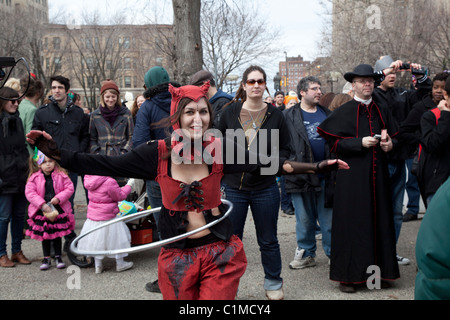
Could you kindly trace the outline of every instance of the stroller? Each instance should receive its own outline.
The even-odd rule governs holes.
[[[136,246],[158,241],[159,238],[157,230],[155,218],[151,215],[149,216],[128,222],[127,225],[130,230],[131,238],[131,246]],[[136,180],[137,184],[136,190],[140,190],[139,194],[136,192],[132,192],[127,199],[127,203],[134,208],[135,212],[140,212],[149,208],[148,198],[145,189],[145,184],[143,180]],[[94,265],[94,258],[75,254],[71,250],[67,250],[67,255],[71,263],[81,268],[88,268]],[[67,245],[68,249],[73,239],[69,239]]]

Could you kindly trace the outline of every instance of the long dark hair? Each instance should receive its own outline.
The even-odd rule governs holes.
[[[252,72],[257,71],[263,74],[263,77],[267,84],[267,77],[266,73],[261,67],[254,65],[252,65],[245,70],[243,74],[240,86],[234,98],[229,103],[225,104],[223,108],[227,107],[229,105],[238,101],[241,101],[243,104],[247,99],[247,95],[243,87],[246,82],[248,79],[248,75]],[[270,94],[269,90],[266,84],[266,90],[270,96]]]

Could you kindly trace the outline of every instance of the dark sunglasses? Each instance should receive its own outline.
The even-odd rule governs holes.
[[[249,85],[255,85],[255,83],[259,83],[257,84],[262,85],[266,83],[267,82],[263,79],[253,80],[255,79],[250,79],[245,82]]]

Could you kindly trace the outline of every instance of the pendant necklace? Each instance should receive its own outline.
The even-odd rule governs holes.
[[[253,123],[252,124],[252,128],[255,130],[259,127],[257,126],[253,117],[249,109],[246,109],[248,112],[251,118]],[[261,111],[265,109],[264,107],[262,110],[261,108],[256,118],[257,121],[261,113]]]

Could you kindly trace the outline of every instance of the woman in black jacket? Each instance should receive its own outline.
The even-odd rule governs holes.
[[[26,147],[24,131],[22,121],[19,116],[18,107],[19,103],[18,100],[10,101],[18,98],[19,94],[14,90],[5,86],[0,91],[0,110],[0,267],[14,267],[14,261],[23,264],[28,264],[32,263],[23,255],[21,248],[25,218],[27,211],[27,201],[24,194],[28,171],[28,165],[29,153]],[[11,222],[11,246],[12,256],[10,261],[7,255],[6,243],[7,237],[8,227]],[[11,100],[2,100],[6,98]]]
[[[421,121],[421,131],[422,135],[421,144],[423,148],[420,158],[418,178],[420,183],[423,184],[424,200],[427,206],[431,201],[434,195],[441,186],[447,180],[450,175],[450,166],[448,165],[450,160],[450,100],[449,96],[450,92],[450,77],[446,79],[444,98],[435,109],[425,112]]]
[[[262,262],[265,274],[264,288],[269,299],[280,300],[284,297],[281,274],[282,265],[279,245],[277,235],[277,225],[280,202],[280,194],[276,180],[276,176],[280,171],[280,167],[290,155],[290,136],[282,112],[272,105],[263,102],[263,96],[266,89],[266,72],[258,66],[251,66],[244,72],[239,90],[232,102],[224,107],[218,128],[225,136],[227,129],[233,129],[237,137],[241,132],[241,139],[245,141],[246,149],[255,150],[259,153],[264,152],[273,155],[278,152],[278,163],[264,175],[256,175],[246,172],[225,175],[222,181],[222,185],[227,199],[234,204],[234,209],[231,215],[231,220],[233,224],[233,233],[242,238],[249,205],[255,222],[257,240],[260,247]]]

